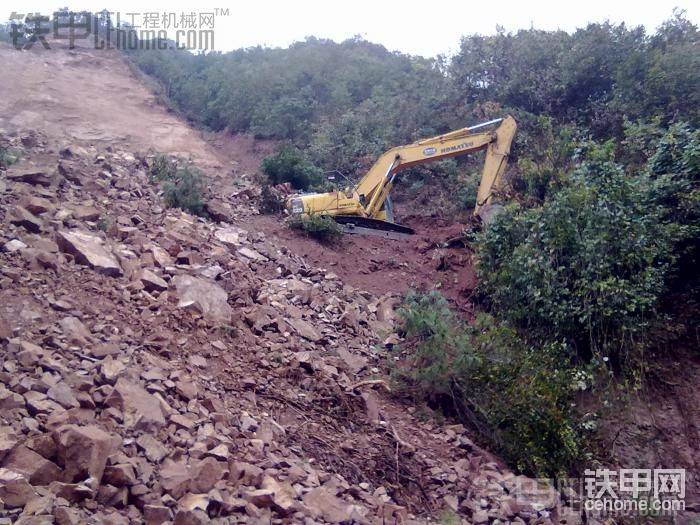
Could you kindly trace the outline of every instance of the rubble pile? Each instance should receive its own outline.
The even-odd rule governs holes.
[[[220,194],[209,206],[217,211],[212,221],[164,207],[158,186],[149,180],[146,159],[117,148],[67,146],[54,151],[40,142],[0,176],[0,524],[259,523],[421,523],[441,516],[466,523],[522,523],[579,522],[550,487],[533,485],[533,480],[517,476],[472,442],[463,427],[418,421],[412,408],[391,397],[386,364],[392,355],[382,342],[392,333],[397,296],[379,296],[347,286],[330,271],[308,266],[300,256],[274,247],[263,234],[247,230],[237,214],[236,200]]]

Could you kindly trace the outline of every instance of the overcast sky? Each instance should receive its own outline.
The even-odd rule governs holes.
[[[392,50],[427,56],[453,53],[457,48],[461,36],[474,33],[493,34],[498,24],[510,31],[526,28],[573,30],[590,22],[624,22],[630,26],[643,25],[651,32],[662,22],[672,16],[673,7],[685,9],[689,18],[697,24],[700,16],[700,2],[685,0],[659,0],[652,2],[636,0],[586,0],[582,2],[533,0],[529,1],[492,1],[476,2],[468,0],[434,2],[417,2],[390,0],[352,0],[341,2],[330,0],[264,0],[215,4],[178,0],[130,0],[94,2],[90,0],[77,0],[69,5],[71,9],[98,11],[105,7],[111,11],[124,13],[164,12],[168,13],[205,12],[228,7],[230,15],[217,17],[215,23],[215,48],[222,51],[257,45],[284,46],[310,35],[339,41],[357,35],[381,44]],[[68,3],[43,0],[16,2],[7,0],[0,9],[0,18],[8,19],[13,10],[20,13],[35,12],[47,15]]]

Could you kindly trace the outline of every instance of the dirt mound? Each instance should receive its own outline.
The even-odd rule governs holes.
[[[281,216],[253,216],[245,220],[257,230],[263,232],[277,245],[304,256],[309,263],[329,270],[343,278],[344,282],[356,288],[378,294],[393,293],[401,295],[410,289],[439,290],[448,298],[468,317],[474,311],[470,298],[476,283],[476,277],[471,254],[468,250],[441,247],[444,242],[461,234],[464,226],[459,224],[449,224],[445,220],[411,217],[405,222],[416,230],[416,235],[400,240],[388,240],[378,237],[362,235],[346,235],[339,242],[329,245],[323,244],[298,232],[285,227]]]

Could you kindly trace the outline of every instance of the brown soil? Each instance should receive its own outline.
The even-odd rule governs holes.
[[[410,289],[439,290],[466,314],[473,312],[470,295],[477,282],[470,252],[464,248],[452,249],[439,247],[447,240],[459,235],[463,229],[462,224],[449,224],[445,219],[411,218],[403,222],[416,230],[416,235],[400,240],[389,240],[378,237],[363,235],[346,235],[338,242],[329,245],[322,243],[299,232],[285,227],[280,216],[269,216],[264,215],[250,218],[248,224],[263,232],[277,244],[303,256],[310,264],[325,268],[339,275],[344,282],[356,288],[380,295],[391,292],[402,294]]]
[[[65,43],[48,40],[52,49],[44,50],[39,44],[28,51],[18,51],[4,43],[0,45],[0,58],[4,78],[13,80],[0,82],[0,127],[8,131],[34,129],[45,134],[58,144],[88,144],[104,147],[114,143],[141,153],[149,150],[193,158],[201,168],[211,172],[220,172],[226,169],[227,157],[220,157],[204,139],[204,134],[186,125],[175,115],[164,110],[157,98],[139,79],[120,53],[114,50],[99,51],[78,47],[68,51]]]

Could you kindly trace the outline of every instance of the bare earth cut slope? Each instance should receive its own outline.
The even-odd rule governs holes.
[[[236,180],[238,162],[160,106],[118,53],[85,49],[70,50],[54,47],[23,52],[1,47],[0,129],[25,151],[21,161],[0,174],[0,468],[0,522],[27,523],[412,523],[441,517],[451,523],[515,522],[520,523],[581,522],[553,489],[512,473],[498,460],[472,442],[463,427],[423,422],[387,392],[390,351],[382,343],[392,332],[399,288],[365,287],[359,272],[346,283],[333,268],[320,268],[312,253],[309,261],[279,243],[261,218],[252,220],[244,178]],[[211,178],[216,205],[213,221],[164,207],[158,187],[147,176],[146,154],[154,151],[191,157]],[[416,244],[412,265],[421,266],[421,247]],[[393,277],[405,281],[399,262]],[[451,264],[468,269],[463,260]]]

